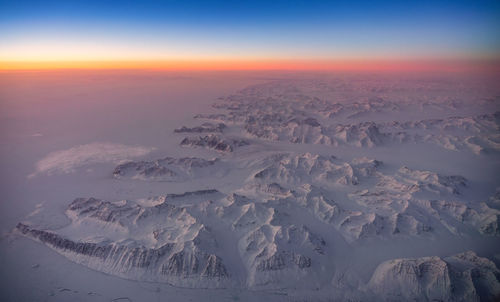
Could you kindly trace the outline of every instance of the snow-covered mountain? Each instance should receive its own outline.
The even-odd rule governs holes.
[[[463,253],[444,258],[436,257],[427,257],[412,259],[395,259],[381,263],[376,269],[368,284],[370,289],[387,301],[477,301],[494,301],[500,293],[500,285],[498,281],[499,270],[494,263],[487,259],[479,257],[473,252],[468,251]]]
[[[161,181],[183,181],[211,173],[218,171],[215,175],[219,175],[224,172],[222,169],[223,164],[216,158],[208,160],[200,158],[189,157],[183,158],[174,158],[168,157],[159,160],[151,161],[128,162],[117,166],[113,172],[113,176],[119,179],[124,178]]]
[[[157,160],[131,161],[119,164],[110,174],[116,182],[125,181],[150,188],[157,182],[173,182],[187,187],[196,183],[198,187],[184,193],[166,191],[161,195],[148,195],[128,200],[105,200],[87,197],[74,199],[64,211],[70,222],[65,227],[47,228],[31,217],[17,225],[16,232],[42,243],[73,261],[98,271],[132,280],[162,282],[189,288],[234,288],[314,292],[315,299],[334,297],[356,301],[492,301],[500,296],[500,272],[494,261],[484,257],[500,252],[495,245],[487,256],[455,242],[477,239],[497,242],[500,235],[500,201],[497,178],[483,185],[474,173],[446,166],[446,156],[457,156],[461,160],[485,158],[497,161],[500,148],[500,114],[490,110],[499,103],[488,99],[474,103],[441,97],[430,99],[400,98],[413,88],[418,92],[421,87],[401,85],[399,93],[391,94],[383,87],[364,85],[351,92],[352,86],[335,82],[282,80],[248,87],[233,95],[219,99],[212,113],[195,115],[201,126],[175,128],[174,134],[180,146],[208,156],[165,157]],[[430,254],[437,249],[425,250],[431,246],[445,246],[448,241],[460,246],[459,254],[448,253]],[[425,149],[444,154],[442,163],[426,163]],[[349,264],[349,255],[364,250],[366,260]],[[423,244],[418,257],[410,257],[406,245]],[[412,154],[405,157],[386,156],[387,150],[396,149]],[[353,97],[333,101],[348,93]],[[437,112],[442,118],[427,117]]]

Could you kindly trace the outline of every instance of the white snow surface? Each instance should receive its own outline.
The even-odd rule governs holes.
[[[78,143],[70,149],[50,147],[34,165],[23,168],[4,198],[28,204],[3,225],[8,232],[1,241],[5,267],[32,275],[25,286],[38,289],[34,294],[6,292],[5,301],[35,300],[64,301],[68,299],[91,301],[112,300],[150,301],[170,297],[175,300],[314,301],[494,301],[500,297],[500,196],[500,92],[490,79],[449,75],[438,76],[366,75],[276,75],[271,79],[262,75],[234,77],[230,85],[222,74],[204,78],[170,78],[144,74],[137,77],[147,89],[137,95],[153,95],[167,83],[182,90],[170,98],[180,98],[178,103],[163,105],[163,99],[149,104],[152,110],[132,121],[119,114],[115,132],[108,133],[105,141],[123,141],[123,143]],[[190,90],[181,86],[189,87],[199,83],[200,96],[213,98],[194,101],[190,108],[181,97]],[[184,108],[176,119],[164,119],[161,109]],[[23,265],[31,249],[38,250],[45,256]],[[62,281],[55,265],[63,265],[59,273],[71,269],[77,274]],[[47,139],[46,129],[26,129],[27,133],[44,133],[40,138],[26,135],[24,139]],[[65,258],[46,253],[43,244]],[[93,281],[79,282],[88,278],[104,281],[104,287]],[[20,284],[10,280],[10,288],[23,288]],[[138,109],[132,98],[129,111]],[[40,246],[19,238],[30,238]]]
[[[102,163],[118,163],[146,155],[155,149],[139,146],[130,146],[119,144],[96,142],[77,146],[67,149],[52,152],[36,163],[36,171],[29,176],[32,177],[42,173],[50,174],[62,174],[75,172],[77,169],[88,165]]]

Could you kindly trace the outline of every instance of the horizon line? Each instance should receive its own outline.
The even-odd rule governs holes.
[[[168,60],[49,60],[0,60],[0,71],[57,70],[129,70],[188,71],[192,70],[235,71],[270,71],[274,70],[291,71],[459,71],[500,71],[500,59],[483,59],[329,59],[242,59],[238,60],[232,59],[218,59],[190,60],[186,59]]]

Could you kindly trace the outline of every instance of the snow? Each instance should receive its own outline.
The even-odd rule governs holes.
[[[445,74],[442,80],[404,75],[311,75],[274,74],[274,80],[262,74],[197,74],[186,77],[154,73],[92,75],[82,72],[70,80],[58,74],[1,75],[17,85],[5,86],[4,113],[0,116],[10,129],[2,132],[2,199],[1,239],[2,279],[2,300],[95,301],[114,300],[150,301],[166,297],[178,300],[266,300],[270,301],[348,299],[355,301],[398,300],[488,301],[499,295],[499,207],[500,131],[498,88],[488,79]],[[53,110],[63,106],[66,114],[55,123]],[[48,100],[33,101],[41,89],[50,95]],[[69,89],[48,89],[57,83]]]
[[[74,172],[76,169],[93,164],[100,163],[117,163],[128,160],[131,158],[142,157],[154,150],[154,148],[150,148],[138,146],[128,146],[120,144],[94,142],[89,144],[82,145],[70,148],[70,149],[51,152],[45,157],[36,163],[36,171],[28,176],[33,177],[40,173],[52,174],[59,173],[61,174]]]

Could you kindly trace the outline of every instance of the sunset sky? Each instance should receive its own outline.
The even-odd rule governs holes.
[[[500,58],[500,1],[303,1],[45,1],[0,1],[0,69],[78,68],[151,68],[194,69],[336,69],[388,68],[467,67],[485,67],[497,64]]]

